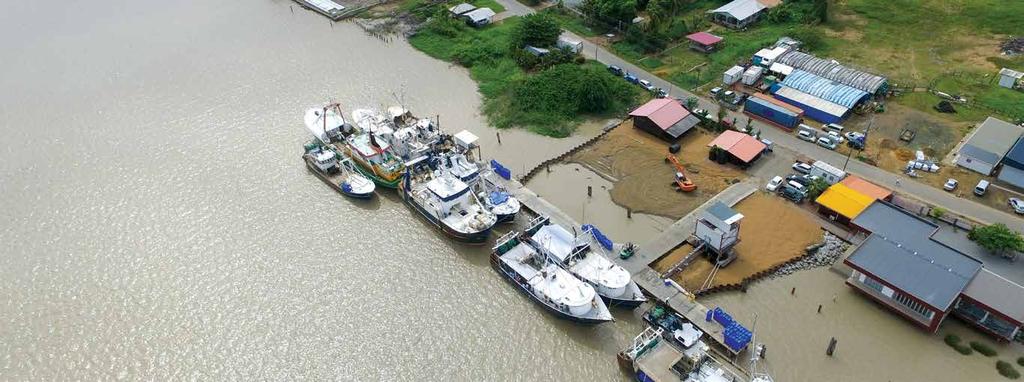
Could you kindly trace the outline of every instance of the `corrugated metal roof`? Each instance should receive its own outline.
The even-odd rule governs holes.
[[[847,108],[852,108],[858,103],[867,98],[870,95],[866,92],[814,74],[800,69],[796,69],[781,82],[781,84]]]
[[[849,110],[848,108],[826,100],[786,86],[781,86],[775,94],[827,113],[841,118],[844,117]]]
[[[668,130],[683,119],[690,115],[690,112],[683,107],[679,102],[673,99],[667,98],[659,99],[655,98],[631,112],[630,116],[647,117],[663,130]]]
[[[885,200],[892,195],[892,191],[874,184],[854,175],[849,175],[840,182],[842,184],[860,193],[871,197],[875,199]]]
[[[878,277],[891,285],[940,310],[946,310],[981,268],[981,262],[935,241],[930,237],[938,227],[884,201],[876,201],[853,220],[854,224],[873,233],[845,261]]]
[[[473,10],[477,8],[471,4],[465,3],[461,3],[448,9],[449,11],[456,15],[460,15]]]
[[[694,115],[689,113],[686,117],[672,125],[672,126],[664,131],[673,138],[677,138],[697,125],[701,120]]]
[[[760,93],[754,93],[747,99],[754,99],[766,101],[766,103],[777,106],[782,109],[787,110],[798,115],[802,115],[804,111],[798,107],[791,105],[767,95]]]
[[[992,164],[997,164],[1010,149],[1021,135],[1024,128],[1012,124],[992,117],[988,117],[967,140],[959,152],[964,153]],[[988,155],[977,152],[979,150],[989,153]]]
[[[790,51],[778,57],[776,61],[814,74],[873,94],[878,92],[888,82],[885,77],[846,67],[836,62],[819,58],[809,54],[797,51]]]
[[[762,153],[767,146],[766,145],[750,135],[731,130],[725,131],[708,144],[708,147],[716,146],[727,151],[738,159],[744,162],[749,162],[755,158],[758,154]]]
[[[788,65],[775,62],[769,67],[769,71],[787,76],[793,72],[794,68]]]
[[[733,218],[738,215],[742,219],[742,215],[738,212],[719,201],[718,200],[707,209],[708,213],[722,221],[727,222]]]
[[[765,5],[756,0],[735,0],[716,9],[708,11],[708,13],[723,13],[728,14],[738,20],[744,20],[767,8]]]
[[[846,218],[853,219],[874,202],[874,198],[860,193],[840,183],[832,186],[825,190],[814,202],[822,206],[838,213]]]
[[[492,9],[488,8],[479,8],[474,10],[467,13],[463,14],[463,16],[468,17],[471,21],[476,22],[487,20],[494,16],[496,13]]]
[[[722,41],[723,38],[706,32],[701,32],[693,33],[686,36],[686,38],[690,40],[698,43],[704,45],[712,45]]]
[[[1016,143],[1007,153],[1003,160],[1003,164],[1009,166],[1019,169],[1024,170],[1024,137],[1021,137]]]
[[[968,285],[963,294],[997,311],[1010,317],[1020,323],[1024,323],[1024,287],[998,275],[986,269],[982,269]]]
[[[1002,68],[999,73],[1002,76],[1007,76],[1012,78],[1019,79],[1024,78],[1024,72],[1021,72],[1007,68]]]

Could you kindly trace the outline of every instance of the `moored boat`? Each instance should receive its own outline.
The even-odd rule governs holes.
[[[596,324],[614,320],[607,307],[592,286],[580,280],[554,263],[546,256],[540,253],[532,242],[530,236],[538,226],[534,224],[521,234],[513,230],[498,240],[491,254],[491,264],[503,277],[535,302],[560,318],[582,323]]]
[[[403,201],[430,223],[450,237],[459,241],[478,244],[486,242],[498,218],[478,201],[468,185],[453,176],[444,168],[433,170],[419,166],[427,157],[411,161],[398,189]],[[418,170],[415,174],[413,168]]]
[[[637,284],[632,280],[629,272],[611,261],[590,243],[588,232],[581,235],[569,232],[561,226],[550,222],[549,217],[538,217],[540,227],[532,237],[541,252],[570,273],[593,286],[599,295],[607,301],[609,305],[634,309],[646,300]]]
[[[308,168],[319,178],[338,192],[349,197],[359,199],[368,199],[373,197],[375,189],[374,183],[356,171],[350,159],[337,152],[332,145],[307,144],[306,152],[303,156]]]

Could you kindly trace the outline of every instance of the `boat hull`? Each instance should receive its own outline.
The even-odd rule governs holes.
[[[578,323],[592,325],[608,322],[609,320],[578,317],[567,313],[547,304],[531,292],[531,288],[526,280],[522,280],[518,273],[506,267],[498,254],[492,252],[490,261],[492,266],[503,278],[531,300],[542,307],[550,313],[559,318]]]
[[[490,235],[491,228],[481,231],[473,233],[466,233],[457,231],[443,223],[436,217],[428,212],[417,203],[409,193],[405,192],[404,188],[400,186],[398,190],[403,202],[429,223],[447,236],[455,240],[469,244],[474,244],[481,245],[486,243]]]
[[[518,213],[512,213],[510,214],[496,214],[497,220],[497,224],[504,223],[506,223],[514,221],[517,214]]]
[[[368,193],[357,193],[347,192],[338,184],[331,180],[329,176],[316,167],[308,157],[304,157],[304,161],[306,164],[308,170],[310,171],[326,184],[339,193],[349,198],[365,200],[370,199],[376,194],[372,192]]]
[[[372,164],[369,163],[364,159],[352,152],[354,151],[350,146],[345,146],[345,153],[351,158],[356,165],[355,169],[379,186],[391,189],[397,189],[402,179],[401,172],[397,172],[387,177],[377,174]]]
[[[634,309],[641,305],[641,304],[647,300],[620,299],[612,298],[601,296],[602,298],[607,304],[610,307],[629,309]]]

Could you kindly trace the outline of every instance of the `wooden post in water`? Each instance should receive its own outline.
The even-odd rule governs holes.
[[[500,146],[501,142],[500,132],[496,132],[496,135],[497,141],[499,144]]]
[[[791,295],[795,295],[795,288],[794,286],[791,290]]]
[[[829,357],[833,356],[833,354],[837,344],[837,341],[833,336],[830,340],[828,347],[826,351],[826,355],[831,356]]]
[[[818,315],[819,314],[820,314],[822,309],[822,305],[820,303],[817,310]]]
[[[631,208],[627,208],[627,218],[630,219],[631,219]]]
[[[592,186],[588,185],[587,188],[587,193],[588,197],[591,197],[592,195]]]

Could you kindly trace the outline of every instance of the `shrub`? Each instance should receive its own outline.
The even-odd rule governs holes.
[[[522,17],[520,21],[512,31],[510,41],[512,45],[510,49],[519,50],[527,45],[544,48],[556,45],[558,37],[561,33],[561,29],[557,21],[550,14],[544,13],[537,13]]]
[[[938,219],[942,218],[945,215],[946,211],[944,208],[940,207],[934,207],[929,213],[931,217]]]
[[[992,357],[998,355],[997,351],[988,345],[980,342],[975,341],[971,341],[969,344],[971,348],[987,357]]]
[[[1001,375],[1009,379],[1016,379],[1020,378],[1020,374],[1010,363],[1005,361],[1000,360],[996,362],[996,367],[1000,375]]]
[[[1018,365],[1023,366],[1024,366],[1024,357],[1019,357],[1017,360]]]
[[[944,337],[944,341],[947,345],[952,346],[959,344],[961,342],[961,338],[955,334],[948,334]]]
[[[956,344],[958,345],[954,345],[954,349],[959,353],[963,355],[969,355],[973,353],[973,350],[968,346],[960,344]]]

